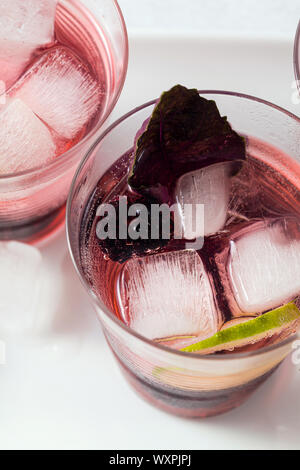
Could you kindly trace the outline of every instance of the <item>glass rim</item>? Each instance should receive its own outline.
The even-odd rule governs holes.
[[[296,32],[294,43],[293,57],[294,61],[294,67],[295,75],[297,82],[297,87],[300,92],[300,56],[299,58],[300,52],[300,19],[298,25]]]
[[[129,42],[128,33],[124,17],[121,9],[117,0],[109,0],[115,5],[117,13],[119,17],[121,25],[122,34],[125,41],[125,48],[122,74],[119,86],[116,94],[114,98],[103,117],[95,128],[91,130],[86,136],[75,145],[65,152],[60,156],[47,164],[27,170],[19,172],[2,175],[0,175],[0,182],[7,182],[21,179],[39,174],[45,171],[55,170],[64,165],[70,160],[72,160],[73,153],[79,148],[84,146],[87,141],[95,136],[95,134],[99,131],[110,115],[114,108],[118,100],[123,89],[128,69],[129,55]]]
[[[295,333],[281,342],[252,351],[247,352],[219,355],[205,355],[172,349],[155,342],[138,333],[119,320],[99,299],[92,290],[86,279],[81,273],[75,258],[71,242],[70,229],[71,210],[73,197],[77,186],[77,182],[82,170],[89,159],[99,145],[106,136],[123,122],[140,111],[154,105],[157,101],[157,99],[147,102],[133,109],[121,117],[113,123],[101,134],[88,151],[77,169],[72,182],[67,202],[66,211],[66,233],[69,252],[74,266],[81,282],[87,291],[89,295],[99,308],[115,325],[126,333],[138,340],[159,351],[163,354],[168,353],[183,358],[192,358],[196,360],[225,361],[240,359],[259,356],[276,350],[289,344],[300,338],[299,333]],[[218,90],[198,90],[200,95],[207,94],[223,95],[240,98],[259,103],[267,106],[275,110],[283,113],[295,120],[300,124],[300,118],[291,112],[269,101],[250,95],[237,92]]]

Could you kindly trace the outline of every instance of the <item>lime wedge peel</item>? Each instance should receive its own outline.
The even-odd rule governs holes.
[[[210,354],[219,351],[230,350],[258,342],[266,337],[270,337],[277,334],[278,335],[288,327],[292,331],[300,327],[300,311],[293,301],[285,305],[246,322],[228,328],[220,331],[211,337],[181,349],[184,352],[190,352],[206,354]]]

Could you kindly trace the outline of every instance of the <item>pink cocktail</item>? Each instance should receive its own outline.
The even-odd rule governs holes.
[[[148,103],[125,116],[107,130],[89,152],[77,172],[69,198],[67,219],[69,243],[74,262],[81,279],[92,297],[107,340],[125,376],[139,394],[162,409],[186,417],[205,417],[225,412],[243,403],[253,391],[271,375],[291,350],[300,324],[299,304],[300,228],[299,221],[300,213],[299,118],[276,106],[253,97],[227,92],[199,91],[201,98],[216,102],[222,116],[228,116],[231,127],[246,139],[231,133],[218,147],[211,139],[212,158],[224,160],[189,173],[195,162],[190,156],[196,147],[201,154],[206,147],[206,141],[186,152],[187,139],[170,166],[166,167],[167,146],[173,143],[170,128],[163,129],[170,114],[157,111],[156,102]],[[101,238],[99,234],[104,214],[98,209],[103,207],[118,208],[117,228],[121,217],[119,198],[127,197],[128,211],[136,203],[142,204],[134,209],[137,215],[161,196],[169,204],[170,194],[178,206],[184,224],[185,240],[183,244],[181,239]],[[203,245],[186,246],[186,239],[190,238],[182,202],[185,198],[190,203],[202,201],[205,211]],[[135,138],[135,133],[141,128],[150,135],[150,154],[144,148],[139,155],[142,168],[136,166],[137,150],[142,141]],[[155,119],[161,118],[158,135],[144,124],[155,107]],[[237,165],[233,164],[227,145],[231,138],[236,142]],[[178,126],[176,111],[174,117],[176,136],[189,132],[189,127]],[[176,171],[176,184],[162,187]],[[242,154],[241,142],[246,142],[246,155]],[[198,116],[193,113],[192,126]],[[187,173],[179,177],[179,169]],[[139,177],[143,184],[137,185]]]
[[[127,71],[128,47],[125,24],[117,2],[113,0],[97,3],[87,0],[48,0],[27,2],[24,9],[19,0],[4,2],[0,9],[0,23],[2,18],[5,26],[0,33],[0,78],[1,82],[0,123],[0,240],[15,239],[32,242],[49,235],[64,221],[65,205],[71,180],[78,164],[90,145],[95,135],[114,107],[121,91]]]

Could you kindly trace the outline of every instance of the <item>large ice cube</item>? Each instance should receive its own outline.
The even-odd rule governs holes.
[[[42,257],[39,250],[31,246],[16,242],[0,242],[0,332],[15,332],[32,328],[38,306],[40,283],[40,276],[42,261]]]
[[[230,255],[228,269],[232,289],[236,300],[241,310],[246,313],[259,313],[276,307],[296,297],[300,292],[300,239],[294,238],[296,223],[286,220],[282,220],[249,232],[231,242],[230,247]]]
[[[5,174],[23,171],[32,168],[37,167],[51,160],[55,155],[55,144],[49,130],[31,110],[20,99],[14,99],[8,101],[0,112],[0,174]]]
[[[57,0],[1,0],[0,5],[0,80],[5,81],[7,90],[21,74],[28,63],[33,52],[38,48],[52,42],[54,38],[54,25]]]
[[[230,174],[231,164],[228,163],[212,165],[200,170],[186,174],[179,179],[175,191],[175,197],[178,204],[178,209],[179,217],[182,222],[184,237],[189,240],[200,237],[207,236],[216,232],[223,228],[226,220],[230,190]],[[201,217],[195,217],[197,204],[204,206],[204,226]],[[188,212],[186,205],[190,205]]]
[[[215,334],[218,328],[219,320],[209,280],[200,257],[193,251],[182,251],[155,255],[128,261],[125,266],[120,280],[119,293],[120,306],[124,320],[134,330],[150,339],[158,339],[190,335],[204,338]]]
[[[85,127],[95,115],[100,105],[101,91],[97,81],[83,63],[70,51],[63,47],[58,47],[45,53],[42,58],[38,60],[24,76],[14,92],[14,95],[22,99],[35,113],[38,116],[61,136],[65,138],[72,139],[81,131],[85,129]]]

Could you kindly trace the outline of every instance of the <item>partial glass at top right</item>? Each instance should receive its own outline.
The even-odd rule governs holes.
[[[98,140],[84,159],[74,180],[68,203],[67,228],[71,254],[80,277],[92,298],[107,340],[127,380],[142,397],[166,411],[185,417],[205,417],[223,413],[243,403],[251,393],[273,373],[299,340],[300,315],[299,307],[300,281],[300,119],[282,108],[257,98],[230,92],[189,90],[178,84],[158,99],[132,111],[110,127]],[[153,206],[158,204],[173,208],[169,238],[163,234],[161,219],[154,220]],[[133,234],[131,223],[142,214],[145,207],[148,211],[148,238],[141,238],[142,221]],[[117,236],[102,232],[103,222],[112,213],[116,215]],[[125,201],[128,214],[126,236],[121,235],[121,201]],[[204,206],[203,221],[199,223],[189,216],[199,206]],[[157,238],[152,236],[152,228],[159,227]],[[177,227],[181,228],[181,236],[177,237]]]

